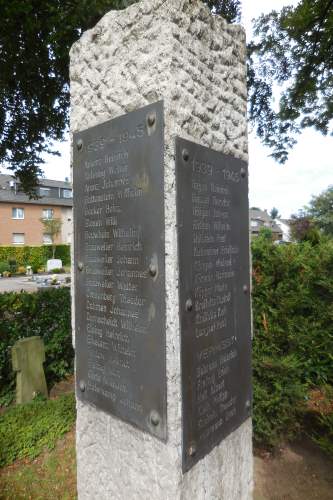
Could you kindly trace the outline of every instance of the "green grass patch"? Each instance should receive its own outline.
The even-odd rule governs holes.
[[[53,400],[41,400],[39,399],[27,404],[14,407],[7,410],[0,418],[0,467],[11,464],[18,459],[28,458],[32,459],[36,457],[45,449],[54,449],[57,441],[61,437],[72,428],[75,420],[75,401],[74,394],[67,394]]]
[[[56,448],[50,451],[45,451],[37,458],[31,461],[27,460],[17,462],[13,465],[0,469],[0,496],[1,500],[24,500],[28,499],[39,500],[51,499],[54,500],[74,500],[77,498],[76,483],[76,465],[75,442],[75,432],[71,431],[58,441]]]

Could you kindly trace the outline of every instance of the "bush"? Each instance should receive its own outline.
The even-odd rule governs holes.
[[[48,245],[41,246],[0,246],[0,262],[5,262],[12,261],[15,268],[15,270],[9,269],[5,269],[15,273],[17,266],[25,266],[30,265],[35,273],[40,268],[45,267],[47,260],[52,258],[52,246]],[[64,266],[69,266],[71,261],[70,256],[70,245],[56,245],[55,258],[61,259]]]
[[[13,274],[15,274],[17,271],[17,263],[16,259],[12,258],[9,258],[8,261],[9,267],[9,271]]]
[[[11,464],[17,459],[28,458],[32,459],[39,455],[45,448],[50,449],[54,448],[58,439],[71,429],[75,420],[75,399],[73,394],[68,394],[59,397],[55,400],[45,400],[38,398],[32,402],[27,404],[17,406],[9,409],[0,417],[0,467]]]
[[[6,262],[2,261],[1,263],[0,261],[0,274],[4,274],[2,273],[9,271],[9,267],[8,262]]]
[[[0,404],[7,404],[14,398],[15,380],[15,374],[12,369],[11,356],[11,348],[18,339],[37,335],[42,337],[45,343],[46,357],[44,367],[47,383],[49,388],[56,382],[73,372],[74,356],[71,334],[71,314],[70,291],[67,287],[51,290],[42,290],[36,293],[23,292],[19,293],[15,292],[0,294]]]
[[[254,332],[253,355],[254,390],[254,434],[256,443],[272,446],[283,438],[291,437],[299,432],[303,424],[306,398],[310,388],[333,384],[332,356],[333,348],[333,240],[322,239],[314,246],[308,242],[286,245],[275,245],[267,235],[261,235],[252,242],[253,278],[253,310]]]

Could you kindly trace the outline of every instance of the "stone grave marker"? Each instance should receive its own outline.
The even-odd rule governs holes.
[[[55,269],[61,269],[62,267],[62,260],[60,259],[48,259],[47,262],[47,272],[51,272]]]
[[[16,403],[19,404],[28,402],[34,399],[35,396],[39,394],[43,395],[47,397],[48,393],[47,388],[43,365],[45,361],[45,352],[44,343],[41,337],[37,336],[22,339],[16,342],[12,348],[12,360],[13,370],[17,372],[16,379]]]
[[[246,45],[242,28],[213,15],[199,0],[145,0],[122,11],[108,13],[95,28],[85,33],[71,50],[71,128],[73,135],[74,230],[74,322],[76,361],[78,496],[87,499],[206,499],[239,500],[252,498],[251,344],[246,97]]]

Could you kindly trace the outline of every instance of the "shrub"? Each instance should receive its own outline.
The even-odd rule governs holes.
[[[0,261],[0,274],[2,274],[10,269],[9,268],[8,262],[6,262],[2,261],[1,263]]]
[[[35,273],[40,268],[45,267],[47,260],[52,258],[52,247],[48,245],[44,245],[42,246],[0,246],[0,262],[3,262],[11,260],[15,265],[15,270],[7,269],[12,272],[16,272],[16,266],[25,266],[30,265]],[[70,245],[56,245],[55,258],[61,259],[64,266],[70,266]]]
[[[311,388],[333,383],[332,357],[333,347],[333,241],[324,238],[314,246],[308,242],[286,245],[275,245],[266,234],[255,239],[252,244],[253,280],[253,316],[254,332],[253,355],[254,393],[254,432],[256,442],[267,445],[274,445],[282,438],[292,437],[300,430],[303,423],[305,399]]]
[[[15,274],[17,271],[17,262],[15,258],[10,258],[8,259],[9,271],[13,274]]]
[[[42,337],[45,343],[46,357],[44,367],[47,383],[49,388],[56,382],[73,372],[74,356],[71,334],[71,314],[70,291],[67,287],[56,289],[42,290],[36,293],[23,292],[19,293],[8,293],[0,294],[0,404],[9,403],[13,398],[15,386],[15,374],[12,369],[11,356],[11,348],[18,339],[37,335]]]
[[[16,273],[21,275],[26,273],[26,268],[23,266],[19,266],[17,269]]]

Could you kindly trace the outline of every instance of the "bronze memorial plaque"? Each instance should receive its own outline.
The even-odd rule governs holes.
[[[247,166],[244,162],[177,137],[176,150],[177,199],[177,214],[179,257],[179,283],[181,338],[181,354],[183,417],[183,472],[187,471],[249,417],[251,410],[251,322],[250,299],[249,243],[248,185]]]
[[[73,141],[74,165],[75,292],[76,370],[77,395],[80,399],[166,441],[166,377],[164,233],[164,178],[163,167],[164,145],[163,103],[159,102],[74,134]]]

